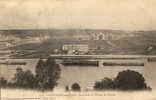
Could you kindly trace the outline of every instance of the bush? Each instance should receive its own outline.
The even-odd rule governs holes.
[[[152,88],[148,86],[147,85],[145,82],[145,80],[143,76],[139,72],[128,70],[124,70],[126,71],[119,72],[117,76],[113,81],[113,79],[105,78],[103,80],[99,81],[96,82],[94,86],[94,89],[97,90],[109,90],[113,89],[120,90],[152,90]]]
[[[5,88],[7,85],[7,80],[5,78],[1,77],[0,78],[0,88]]]
[[[74,83],[71,88],[72,88],[73,91],[80,91],[81,89],[79,84],[78,83]]]
[[[100,81],[97,81],[94,86],[94,89],[97,90],[103,90],[108,89],[106,90],[110,89],[114,89],[115,87],[114,81],[112,79],[108,78],[105,78]]]
[[[69,91],[69,87],[67,85],[65,88],[65,91]]]
[[[52,58],[48,58],[48,60],[46,61],[40,60],[36,67],[36,76],[38,83],[40,89],[45,90],[53,90],[54,87],[58,84],[57,81],[60,77],[60,72],[61,70],[58,64],[56,64],[55,60]]]
[[[37,82],[35,78],[35,77],[30,70],[24,71],[23,72],[22,68],[17,68],[16,71],[14,78],[13,77],[14,82],[13,83],[9,83],[10,86],[12,86],[20,88],[36,88],[37,84]]]
[[[144,77],[139,73],[134,71],[127,70],[125,71],[119,72],[116,78],[115,79],[115,84],[117,89],[122,90],[140,90],[147,89],[147,85],[146,85]]]

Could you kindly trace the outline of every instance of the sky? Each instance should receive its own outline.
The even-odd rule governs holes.
[[[155,14],[156,6],[156,0],[0,0],[0,29],[104,29],[125,30],[156,30],[156,12]]]

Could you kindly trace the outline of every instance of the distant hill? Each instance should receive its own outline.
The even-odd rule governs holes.
[[[12,42],[11,42],[13,45],[4,49],[9,49],[14,51],[18,51],[20,53],[12,55],[15,57],[22,57],[26,58],[41,57],[45,58],[46,57],[54,52],[54,49],[61,49],[63,44],[88,44],[90,49],[91,48],[100,48],[100,49],[96,51],[96,54],[129,54],[150,55],[155,55],[156,53],[156,31],[131,31],[111,30],[91,30],[93,29],[79,30],[74,29],[68,30],[59,30],[53,29],[55,30],[1,30],[0,33],[0,38],[6,38],[4,43],[10,42],[10,41],[8,37],[12,37]],[[101,34],[106,34],[101,39]],[[98,35],[100,35],[99,36],[98,40],[96,40]]]

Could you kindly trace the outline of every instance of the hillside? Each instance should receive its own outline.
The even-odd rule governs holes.
[[[147,55],[155,55],[156,53],[156,31],[131,31],[111,30],[88,30],[90,29],[82,30],[75,30],[73,29],[69,30],[1,30],[0,33],[0,39],[1,39],[0,43],[4,42],[5,44],[9,43],[10,45],[11,46],[1,47],[4,50],[10,50],[15,51],[17,52],[12,54],[12,57],[21,58],[36,58],[41,57],[45,58],[49,55],[53,53],[55,49],[61,49],[63,44],[88,44],[90,49],[95,48],[100,48],[95,51],[95,54],[123,54],[128,55],[132,54]],[[107,36],[105,37],[99,37],[97,41],[97,36],[94,35],[99,35],[103,36],[100,34],[104,34]]]

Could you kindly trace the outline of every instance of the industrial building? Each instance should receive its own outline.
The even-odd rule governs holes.
[[[87,53],[89,49],[88,45],[84,44],[67,44],[63,45],[62,49],[63,51],[67,51],[67,54],[76,54],[74,53],[79,54],[83,54]]]

